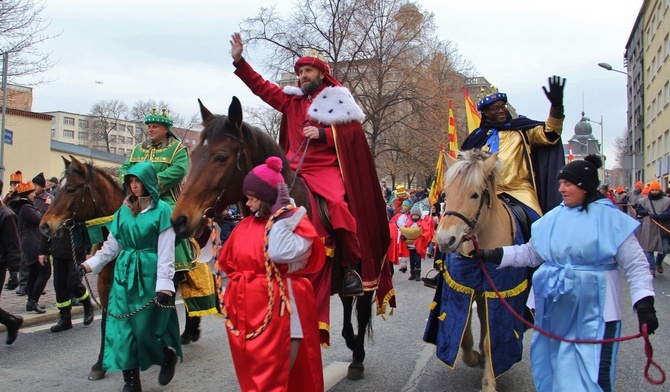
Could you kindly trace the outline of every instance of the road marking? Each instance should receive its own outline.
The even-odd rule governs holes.
[[[332,363],[323,369],[324,379],[324,389],[327,391],[334,386],[347,375],[349,363],[337,361]]]
[[[402,392],[418,391],[418,386],[422,372],[424,372],[428,363],[434,354],[435,350],[435,346],[430,344],[425,344],[424,349],[420,352],[415,364],[414,369],[412,373],[408,379],[406,383],[401,390]]]

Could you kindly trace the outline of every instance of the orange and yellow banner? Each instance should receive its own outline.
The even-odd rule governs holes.
[[[471,99],[467,90],[464,86],[463,91],[465,99],[465,104],[466,114],[468,126],[468,132],[471,133],[476,129],[479,128],[481,122],[481,118],[479,113],[474,103]]]
[[[449,100],[449,109],[448,126],[449,148],[449,153],[452,157],[457,158],[458,152],[458,148],[456,126],[456,121],[453,112],[452,102]]]
[[[444,184],[444,151],[441,145],[436,166],[435,176],[429,194],[428,199],[431,206],[436,204],[442,191]]]

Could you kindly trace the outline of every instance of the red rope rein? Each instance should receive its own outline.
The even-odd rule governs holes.
[[[559,336],[553,333],[543,329],[526,320],[514,310],[500,293],[489,275],[484,263],[481,260],[479,263],[485,277],[504,307],[518,320],[528,327],[539,333],[552,339],[570,343],[583,344],[600,344],[620,342],[636,339],[642,337],[644,340],[644,350],[647,361],[644,370],[644,376],[649,383],[656,385],[660,385],[664,383],[666,379],[666,374],[664,370],[658,363],[653,360],[653,348],[649,338],[646,324],[642,326],[642,332],[634,335],[629,335],[617,338],[601,339],[571,339]],[[649,371],[652,366],[658,370],[661,378],[657,379],[652,378]],[[470,238],[473,243],[475,252],[479,252],[479,245],[475,235]]]

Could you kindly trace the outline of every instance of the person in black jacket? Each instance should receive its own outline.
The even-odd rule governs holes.
[[[4,282],[7,270],[17,270],[21,260],[21,253],[20,242],[18,232],[18,225],[17,216],[8,208],[4,204],[0,204],[0,282]],[[23,322],[23,318],[19,316],[15,316],[0,308],[0,323],[6,326],[7,330],[6,344],[11,344],[16,340],[19,329]],[[2,194],[3,183],[0,179],[0,194]],[[0,295],[3,287],[0,284]]]
[[[18,218],[18,224],[22,254],[22,263],[28,268],[27,285],[27,290],[28,300],[26,306],[26,311],[33,311],[40,314],[46,312],[45,308],[37,304],[39,299],[51,275],[51,266],[49,260],[39,260],[38,255],[38,251],[41,239],[43,235],[39,229],[39,225],[42,215],[33,203],[35,196],[35,188],[32,182],[31,181],[24,183],[20,183],[17,187],[18,197],[10,202],[9,206]]]
[[[51,332],[61,332],[72,328],[71,313],[74,298],[84,306],[84,325],[89,325],[93,322],[95,313],[91,300],[90,293],[82,283],[82,280],[75,267],[86,259],[86,247],[89,241],[86,228],[76,225],[70,229],[62,228],[56,236],[49,238],[44,236],[40,244],[39,259],[46,262],[51,255],[53,259],[53,283],[56,296],[56,304],[60,314],[60,318],[56,324],[50,328]],[[73,261],[72,240],[75,244],[75,253],[76,260]]]

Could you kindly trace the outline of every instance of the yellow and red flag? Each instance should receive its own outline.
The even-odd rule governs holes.
[[[435,177],[432,183],[428,198],[429,202],[431,206],[435,204],[438,200],[443,188],[444,184],[444,150],[441,145],[436,166]]]
[[[463,86],[463,91],[465,99],[465,104],[467,121],[468,125],[468,132],[471,133],[476,129],[479,128],[481,122],[481,118],[476,106],[473,101],[472,101],[466,88]]]
[[[453,112],[452,102],[449,100],[449,109],[448,126],[449,148],[449,153],[452,157],[457,158],[458,153],[458,149],[456,127],[456,121]]]

